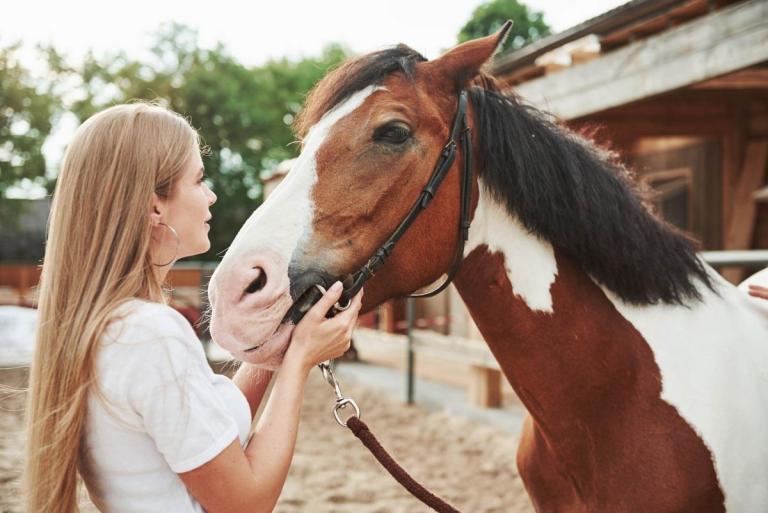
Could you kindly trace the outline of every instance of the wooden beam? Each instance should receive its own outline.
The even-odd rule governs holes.
[[[502,402],[502,374],[498,363],[484,341],[464,337],[443,335],[429,330],[414,329],[412,333],[414,340],[413,348],[420,360],[424,358],[463,364],[468,371],[468,397],[472,404],[481,407],[500,407]],[[362,346],[372,343],[379,343],[383,345],[398,346],[404,351],[406,344],[407,336],[389,333],[359,327],[354,334],[354,339]]]
[[[764,0],[749,0],[715,12],[612,52],[602,57],[520,85],[516,91],[529,101],[564,119],[571,119],[614,107],[700,82],[768,60],[768,3]]]
[[[485,342],[467,338],[440,334],[429,330],[414,329],[412,332],[414,340],[414,350],[419,353],[426,353],[463,362],[474,366],[500,370],[498,363]]]
[[[518,50],[498,57],[492,66],[491,73],[498,76],[511,73],[518,69],[532,64],[538,56],[562,46],[570,42],[592,34],[602,35],[655,16],[667,12],[672,8],[688,2],[684,0],[645,0],[628,2],[624,5],[611,10],[564,31],[541,39]]]
[[[599,119],[592,123],[587,123],[588,127],[597,124],[608,139],[627,137],[636,138],[650,136],[688,136],[717,138],[727,135],[727,123],[720,125],[713,123],[697,123],[689,121],[672,122],[666,123],[662,120],[616,121],[608,119]],[[579,124],[573,126],[583,126]]]
[[[692,85],[691,88],[696,89],[738,89],[736,90],[751,89],[764,90],[768,89],[768,68],[757,68],[743,69],[735,72],[711,79]]]
[[[749,141],[747,145],[741,171],[733,195],[731,211],[728,220],[725,244],[725,249],[750,249],[755,224],[756,204],[753,194],[763,186],[765,181],[766,167],[768,160],[768,140]]]

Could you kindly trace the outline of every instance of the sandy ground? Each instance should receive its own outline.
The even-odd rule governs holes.
[[[510,434],[492,426],[415,406],[408,407],[364,386],[350,383],[344,385],[344,393],[356,399],[363,409],[363,418],[385,447],[417,480],[464,512],[483,513],[499,512],[528,513],[533,511],[515,467],[514,460],[516,441]],[[395,513],[431,511],[409,495],[388,475],[350,432],[336,424],[331,415],[332,390],[314,371],[307,388],[296,452],[291,470],[276,511],[287,513]],[[19,477],[22,465],[23,393],[10,393],[4,388],[0,393],[0,513],[22,513],[19,493]],[[0,369],[0,386],[26,387],[26,371],[22,369]],[[97,511],[83,498],[83,513]]]

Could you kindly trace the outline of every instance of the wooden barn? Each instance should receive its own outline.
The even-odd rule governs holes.
[[[654,191],[654,203],[662,216],[700,240],[704,250],[768,248],[768,204],[764,203],[768,152],[768,1],[674,0],[636,0],[496,60],[492,71],[524,99],[562,119],[575,128],[596,132],[596,138],[617,150],[639,178]],[[725,273],[734,281],[743,275],[735,269]]]

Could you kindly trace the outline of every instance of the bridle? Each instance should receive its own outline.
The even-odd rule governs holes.
[[[462,261],[465,243],[468,239],[470,221],[472,174],[471,135],[466,116],[468,99],[466,91],[462,90],[458,95],[458,106],[449,138],[443,148],[430,178],[409,212],[392,234],[374,253],[360,269],[344,278],[344,289],[340,300],[334,308],[337,312],[349,308],[352,299],[383,265],[392,252],[396,244],[416,219],[426,208],[433,198],[455,160],[458,145],[460,141],[463,159],[460,193],[460,204],[459,235],[453,262],[443,283],[431,291],[408,295],[414,298],[431,297],[441,292],[451,283]],[[323,294],[325,289],[319,285],[315,285]]]

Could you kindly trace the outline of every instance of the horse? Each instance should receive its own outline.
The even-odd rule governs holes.
[[[701,261],[692,240],[655,216],[618,157],[507,91],[482,68],[498,49],[509,28],[505,26],[498,34],[463,43],[430,61],[404,44],[351,59],[322,79],[312,90],[295,125],[302,152],[284,181],[242,226],[209,283],[212,337],[236,358],[267,368],[277,368],[290,341],[297,311],[317,283],[327,286],[362,267],[409,213],[445,149],[459,113],[458,95],[466,95],[465,147],[459,147],[430,203],[388,251],[386,262],[366,277],[364,312],[390,298],[406,295],[435,282],[452,267],[461,238],[462,162],[477,169],[468,188],[467,238],[456,264],[454,284],[506,377],[528,410],[516,456],[520,475],[537,512],[768,512],[768,325],[751,300]]]

